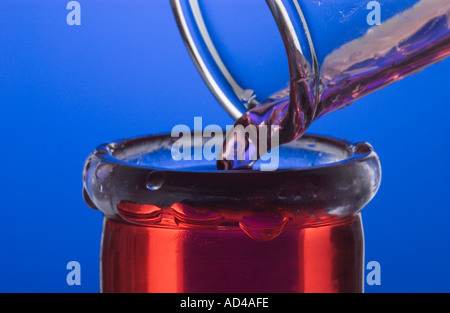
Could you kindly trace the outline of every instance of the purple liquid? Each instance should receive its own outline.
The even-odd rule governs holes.
[[[306,64],[297,60],[291,43],[285,41],[291,71],[290,88],[281,91],[259,106],[250,110],[236,121],[235,126],[240,125],[244,127],[255,125],[258,132],[256,138],[260,138],[261,131],[265,131],[268,138],[265,151],[269,151],[273,146],[270,137],[278,134],[280,145],[294,140],[302,136],[314,120],[333,111],[346,107],[358,99],[389,84],[399,80],[447,57],[450,53],[450,8],[430,9],[426,12],[419,6],[406,12],[401,16],[387,21],[381,25],[374,28],[361,38],[356,39],[336,50],[326,57],[320,69],[320,78],[312,77],[302,77],[301,73],[309,72],[300,68]],[[241,136],[224,143],[217,162],[217,168],[225,170],[234,169],[249,169],[263,155],[258,148],[259,140],[253,140],[241,132]],[[244,150],[236,150],[237,141],[246,148]],[[272,125],[279,125],[276,133],[270,131]],[[417,21],[419,17],[426,20],[420,24]],[[281,33],[283,25],[279,25]],[[413,22],[404,24],[409,20]]]

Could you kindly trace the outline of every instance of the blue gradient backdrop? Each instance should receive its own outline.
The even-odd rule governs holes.
[[[1,169],[0,292],[99,292],[99,261],[102,214],[86,207],[81,196],[81,174],[84,160],[96,145],[113,139],[170,131],[175,124],[193,125],[193,116],[203,116],[203,124],[218,124],[224,126],[232,123],[205,86],[186,51],[179,34],[168,1],[81,0],[81,26],[68,26],[66,22],[66,1],[36,0],[22,1],[2,0],[0,4],[0,159]],[[449,130],[450,108],[448,84],[449,59],[366,97],[348,108],[331,114],[315,122],[309,132],[371,143],[380,156],[383,169],[382,185],[376,197],[363,211],[366,247],[366,262],[374,260],[381,264],[381,286],[365,286],[365,292],[448,292],[450,273],[450,206],[448,201],[450,165],[448,158],[450,150]],[[265,5],[261,5],[250,14],[232,18],[231,8],[221,10],[216,20],[226,22],[228,29],[223,35],[224,44],[235,56],[244,81],[248,78],[265,91],[267,86],[283,85],[287,70],[280,39]],[[66,281],[66,264],[73,259],[81,264],[81,286],[67,286]],[[244,25],[249,33],[256,32],[258,36],[247,35],[241,30]],[[224,1],[216,1],[223,7]]]

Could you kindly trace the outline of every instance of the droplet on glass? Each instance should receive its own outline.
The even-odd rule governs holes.
[[[281,233],[285,226],[288,219],[280,214],[274,213],[256,213],[250,216],[246,216],[242,218],[239,224],[240,228],[251,238],[258,241],[267,241],[272,240],[277,237]]]
[[[354,153],[360,154],[362,155],[367,154],[373,151],[373,149],[371,145],[365,142],[360,142],[356,144],[353,149]]]
[[[171,206],[176,222],[180,222],[193,225],[207,225],[205,226],[217,225],[222,222],[223,218],[218,212],[206,210],[198,209],[189,205],[182,203],[177,203]]]
[[[96,167],[95,172],[95,176],[101,181],[105,181],[108,176],[112,173],[114,169],[114,165],[109,163],[103,162],[99,162]]]
[[[166,178],[166,173],[163,171],[153,171],[155,172],[151,172],[147,175],[146,182],[146,186],[148,189],[153,191],[158,190],[162,187]]]
[[[125,219],[129,221],[138,223],[147,224],[154,224],[160,222],[162,217],[162,209],[157,206],[148,204],[142,204],[125,201],[118,203],[117,207],[119,214]]]

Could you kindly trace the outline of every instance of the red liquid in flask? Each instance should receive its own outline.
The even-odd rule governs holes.
[[[238,292],[275,293],[322,292],[326,293],[345,292],[363,292],[363,235],[360,215],[356,215],[345,219],[307,227],[301,227],[283,230],[272,239],[252,238],[240,228],[230,226],[217,230],[175,227],[171,228],[139,226],[112,220],[105,220],[102,250],[102,292],[167,292],[172,293],[181,292],[192,293],[201,292],[224,293]]]
[[[280,149],[280,158],[300,168],[263,172],[257,170],[229,171],[216,171],[214,161],[210,162],[210,170],[156,170],[148,167],[153,161],[163,166],[176,161],[163,157],[174,140],[170,135],[144,137],[101,147],[88,158],[83,175],[85,200],[90,206],[101,210],[104,214],[101,254],[101,292],[238,293],[363,292],[363,278],[364,245],[360,210],[375,196],[380,180],[380,167],[378,158],[370,146],[364,143],[354,144],[325,137],[306,135]],[[304,158],[317,162],[314,166],[302,168]]]

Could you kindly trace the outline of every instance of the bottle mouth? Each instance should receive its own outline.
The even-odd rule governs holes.
[[[132,222],[161,223],[161,214],[167,211],[175,220],[183,221],[183,212],[192,212],[185,219],[196,225],[200,223],[215,227],[223,222],[230,223],[239,222],[249,211],[282,214],[283,220],[289,222],[292,217],[304,216],[315,217],[308,222],[329,218],[340,218],[357,213],[372,199],[378,190],[381,178],[381,166],[377,155],[370,144],[362,142],[354,143],[329,137],[308,134],[279,148],[279,168],[272,171],[260,171],[256,162],[254,170],[244,170],[222,171],[216,169],[216,160],[199,159],[175,160],[171,151],[178,139],[168,134],[121,140],[101,145],[87,158],[83,172],[83,195],[87,204],[91,207],[102,211],[108,217],[118,217]],[[206,145],[209,140],[195,141],[195,135],[190,139],[192,151]]]
[[[246,173],[251,175],[261,172],[261,165],[270,161],[263,158],[255,162],[252,170],[234,170],[230,171],[218,170],[216,166],[216,151],[203,150],[210,139],[203,137],[201,132],[193,132],[192,136],[184,138],[173,137],[169,134],[155,135],[116,141],[98,146],[91,156],[97,156],[101,161],[117,163],[122,166],[137,167],[157,171],[208,173],[230,175]],[[361,160],[377,156],[370,144],[365,142],[354,143],[346,140],[340,140],[335,138],[317,135],[305,134],[301,138],[277,147],[277,166],[266,171],[278,173],[284,171],[306,171],[324,167],[336,166]],[[176,143],[178,150],[189,149],[181,152],[172,150]],[[225,138],[225,132],[222,137]]]

